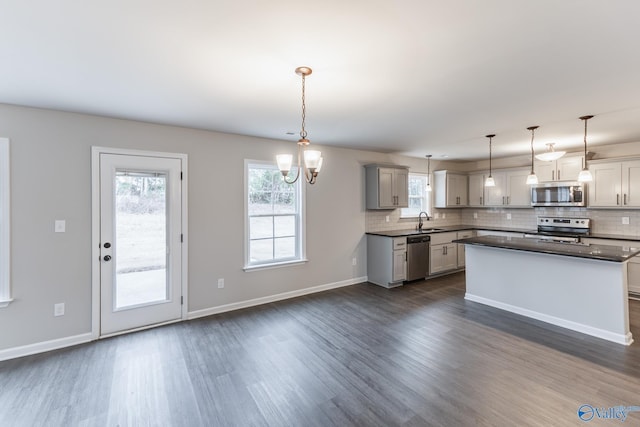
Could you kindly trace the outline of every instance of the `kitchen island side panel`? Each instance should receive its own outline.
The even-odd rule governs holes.
[[[629,329],[626,262],[613,262],[474,245],[466,245],[466,299],[506,310],[629,346],[633,340]]]

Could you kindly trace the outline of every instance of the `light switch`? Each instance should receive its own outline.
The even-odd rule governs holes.
[[[66,230],[66,221],[64,220],[55,220],[55,232],[58,233],[64,233]]]

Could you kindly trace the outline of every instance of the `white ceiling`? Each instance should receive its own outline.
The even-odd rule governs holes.
[[[583,124],[577,117],[590,113],[597,116],[589,122],[589,145],[640,141],[640,2],[636,0],[328,0],[320,1],[172,0],[48,1],[0,0],[0,103],[50,108],[294,141],[300,129],[300,79],[293,70],[303,64],[315,70],[307,80],[307,129],[312,143],[359,148],[423,157],[426,153],[460,160],[487,158],[486,133],[495,133],[494,154],[498,157],[528,153],[530,134],[525,127],[537,125],[535,149],[542,152],[545,142],[556,142],[559,149],[582,149]]]

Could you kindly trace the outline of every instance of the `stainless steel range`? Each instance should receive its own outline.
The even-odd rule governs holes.
[[[573,218],[551,217],[537,217],[537,228],[538,234],[531,234],[525,235],[525,237],[564,243],[581,243],[579,238],[589,236],[591,228],[591,220],[588,218]]]

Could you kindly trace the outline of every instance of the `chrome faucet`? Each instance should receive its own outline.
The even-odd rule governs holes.
[[[421,231],[422,231],[423,224],[422,215],[424,214],[425,217],[428,222],[431,218],[426,212],[423,211],[419,213],[418,220],[419,218],[418,226],[418,230]]]

